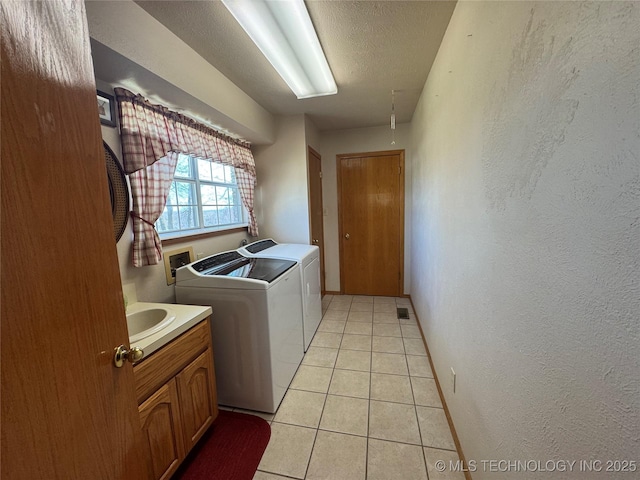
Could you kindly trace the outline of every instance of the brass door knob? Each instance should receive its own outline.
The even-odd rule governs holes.
[[[346,240],[350,239],[350,234],[348,233],[346,234],[345,235],[345,239],[348,239]]]
[[[117,368],[121,368],[124,364],[125,360],[127,360],[132,363],[134,363],[142,359],[144,355],[144,351],[138,347],[134,347],[127,349],[123,344],[115,348],[114,360],[114,364]]]

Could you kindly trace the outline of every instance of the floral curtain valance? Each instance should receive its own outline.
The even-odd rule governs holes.
[[[249,214],[249,233],[254,236],[259,235],[254,210],[254,192],[256,181],[255,162],[248,143],[228,136],[179,113],[174,112],[163,106],[152,104],[143,97],[122,88],[114,88],[115,94],[118,102],[124,170],[130,175],[134,208],[132,212],[134,234],[133,253],[134,266],[153,265],[162,261],[161,242],[154,226],[164,208],[177,161],[177,154],[182,153],[234,167],[241,198]]]

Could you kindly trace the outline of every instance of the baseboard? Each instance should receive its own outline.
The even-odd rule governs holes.
[[[464,472],[466,480],[472,480],[471,474],[468,470],[468,466],[458,437],[456,431],[453,421],[446,403],[443,393],[430,353],[426,339],[410,295],[408,295],[421,335],[437,388],[446,417],[451,430],[452,436],[460,459],[465,468],[466,471]]]
[[[325,291],[323,295],[341,295],[341,292],[337,291]]]
[[[326,291],[322,293],[322,296],[327,295],[341,295],[343,294],[339,291]],[[410,295],[408,294],[403,294],[398,296],[398,297],[403,298],[409,298],[410,300]]]

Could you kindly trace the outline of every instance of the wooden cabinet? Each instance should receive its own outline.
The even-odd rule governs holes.
[[[172,379],[138,407],[145,441],[148,469],[152,474],[153,479],[167,479],[175,472],[185,455],[184,444],[182,434],[182,423],[180,413],[176,381]]]
[[[208,318],[134,366],[139,411],[145,442],[148,469],[153,479],[169,479],[192,448],[213,422],[218,414],[213,357]]]
[[[217,415],[217,405],[211,401],[211,392],[216,390],[213,382],[211,349],[208,349],[181,372],[176,377],[182,414],[185,450],[190,450],[205,432]]]

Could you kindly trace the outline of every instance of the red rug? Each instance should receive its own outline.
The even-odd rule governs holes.
[[[270,426],[265,420],[257,416],[220,410],[217,418],[211,427],[189,454],[173,478],[183,480],[252,480],[270,438]]]

